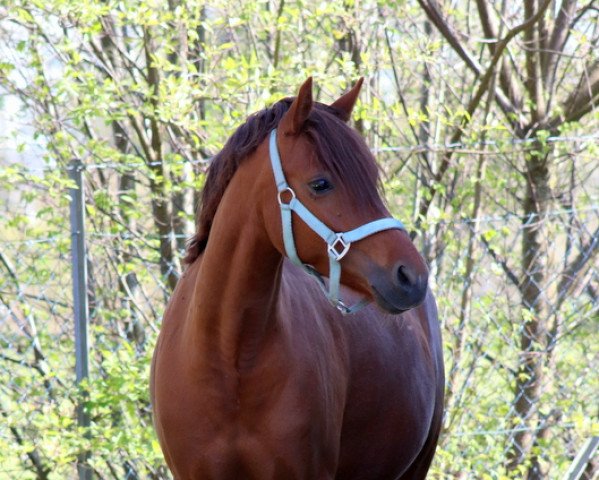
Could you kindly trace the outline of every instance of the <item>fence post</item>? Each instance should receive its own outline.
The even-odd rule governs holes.
[[[88,328],[89,316],[87,289],[87,262],[85,244],[85,231],[84,226],[85,214],[82,176],[83,164],[80,160],[76,159],[70,162],[69,169],[70,178],[75,182],[75,187],[70,189],[70,217],[71,239],[72,267],[73,294],[75,326],[76,383],[79,385],[83,379],[87,378],[89,373],[88,347]],[[77,465],[79,480],[92,480],[92,470],[88,464],[90,456],[90,451],[84,451],[79,454]],[[90,417],[84,406],[85,397],[81,398],[77,407],[77,418],[79,427],[86,429],[90,426]]]
[[[588,439],[578,453],[572,463],[566,475],[565,480],[578,480],[582,478],[599,445],[599,436],[595,436]]]

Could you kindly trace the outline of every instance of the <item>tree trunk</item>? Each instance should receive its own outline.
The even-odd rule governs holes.
[[[551,204],[551,191],[549,183],[548,155],[540,144],[536,143],[530,152],[526,164],[526,192],[523,202],[524,218],[521,259],[523,279],[521,285],[523,318],[524,323],[520,336],[520,354],[515,387],[516,430],[508,457],[508,470],[513,471],[521,465],[529,454],[536,437],[536,428],[538,424],[538,406],[544,381],[544,359],[547,335],[547,323],[549,308],[546,290],[548,238],[546,223],[546,214]],[[531,470],[528,475],[529,479],[542,478],[541,472],[535,472]]]
[[[171,291],[175,288],[180,270],[178,261],[175,255],[175,238],[173,226],[171,202],[167,191],[166,180],[169,176],[164,160],[164,152],[163,139],[164,127],[159,123],[158,114],[158,100],[160,84],[160,73],[153,61],[152,56],[157,48],[153,33],[147,27],[144,31],[144,49],[148,80],[151,90],[150,105],[154,108],[149,119],[150,129],[150,154],[147,159],[151,172],[150,179],[150,189],[152,193],[152,210],[155,227],[159,234],[160,267],[162,275]]]

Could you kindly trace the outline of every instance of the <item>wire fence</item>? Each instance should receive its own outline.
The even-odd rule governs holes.
[[[72,237],[79,231],[68,218],[73,184],[65,180],[64,170],[33,177],[19,173],[0,204],[5,213],[0,223],[0,400],[0,452],[0,479],[75,478],[77,464],[86,463],[97,478],[170,478],[153,432],[148,392],[149,363],[162,313],[171,290],[168,277],[181,271],[177,261],[164,267],[159,234],[154,234],[145,208],[138,199],[127,200],[136,208],[121,215],[89,173],[98,169],[91,165],[84,186],[86,214],[85,257],[78,263],[71,256]],[[430,478],[522,478],[525,471],[536,471],[536,478],[563,478],[588,439],[598,435],[596,395],[598,389],[597,294],[599,271],[595,258],[598,245],[599,204],[592,194],[587,194],[574,206],[557,208],[535,219],[509,212],[488,211],[476,218],[439,219],[427,224],[417,239],[431,266],[431,286],[437,296],[444,337],[447,378],[446,421]],[[531,312],[522,306],[522,285],[531,280],[536,272],[522,272],[517,260],[522,257],[522,234],[532,224],[543,226],[548,236],[542,291],[546,307],[538,321],[545,331],[532,353],[522,347]],[[76,381],[73,275],[86,265],[85,299],[89,304],[89,378]],[[523,357],[535,355],[538,388],[524,419],[518,406],[528,391],[517,388],[524,383]],[[78,425],[77,409],[82,404],[89,419],[89,428]],[[509,461],[520,453],[524,458],[518,471],[509,471]],[[186,234],[172,232],[168,235],[180,249]],[[124,193],[107,180],[112,196],[122,198]],[[595,467],[592,458],[584,466],[590,479]],[[530,442],[522,442],[522,435],[529,435]],[[523,451],[514,453],[515,447],[524,445]]]

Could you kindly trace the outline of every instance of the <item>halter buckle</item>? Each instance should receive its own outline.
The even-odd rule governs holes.
[[[294,191],[291,187],[288,186],[283,189],[279,191],[278,192],[277,196],[278,202],[281,207],[285,205],[286,206],[290,204],[296,197],[296,195]],[[289,192],[291,196],[291,197],[288,202],[284,202],[282,196],[283,194]]]
[[[346,305],[345,303],[340,300],[337,300],[334,304],[335,308],[344,315],[351,313],[351,308]]]
[[[351,242],[346,242],[343,238],[343,233],[335,233],[336,237],[334,241],[327,246],[329,256],[331,256],[334,260],[338,261],[342,259],[347,253],[351,245]]]

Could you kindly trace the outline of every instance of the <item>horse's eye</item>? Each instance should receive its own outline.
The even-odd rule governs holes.
[[[334,187],[327,179],[323,178],[319,178],[308,183],[313,192],[317,194],[321,194],[329,191]]]

